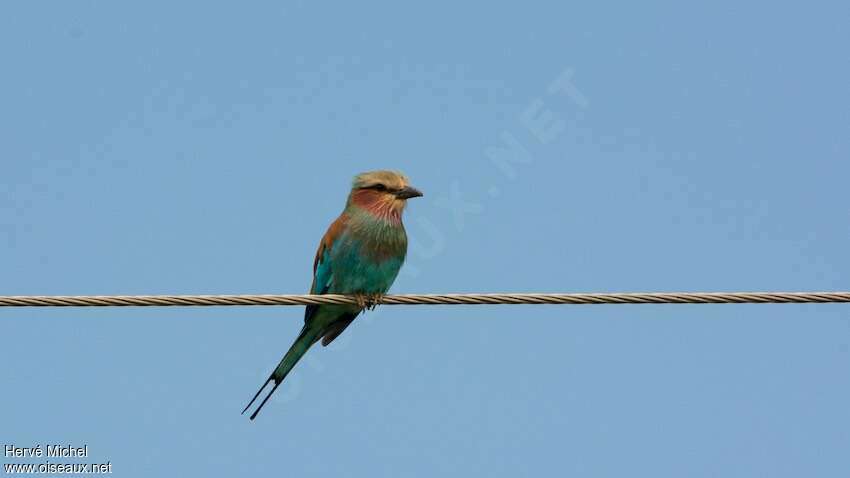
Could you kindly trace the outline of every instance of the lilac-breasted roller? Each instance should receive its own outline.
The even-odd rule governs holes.
[[[405,258],[407,247],[407,236],[401,219],[407,199],[422,196],[420,191],[410,186],[407,176],[395,171],[372,171],[355,176],[344,211],[330,226],[320,242],[314,261],[311,294],[351,294],[357,296],[358,303],[349,305],[307,305],[305,312],[304,326],[295,341],[280,362],[243,411],[247,411],[270,382],[274,382],[274,386],[250,417],[252,421],[290,371],[311,346],[321,339],[323,347],[329,345],[366,308],[372,308],[393,284]]]

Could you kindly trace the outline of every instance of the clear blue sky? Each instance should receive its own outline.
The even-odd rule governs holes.
[[[306,293],[317,240],[342,208],[352,174],[375,168],[402,169],[426,194],[406,211],[412,249],[394,292],[846,290],[849,286],[850,66],[847,2],[760,5],[723,1],[709,6],[668,2],[581,5],[558,2],[516,5],[437,3],[255,4],[70,2],[5,4],[0,15],[0,161],[0,294]],[[2,309],[0,442],[24,446],[57,442],[89,445],[91,462],[111,460],[116,476],[467,476],[838,477],[850,470],[850,307],[844,305],[386,307],[358,320],[334,346],[312,350],[253,424],[238,413],[302,327],[302,308]],[[524,163],[494,164],[490,157],[506,140],[525,150]]]

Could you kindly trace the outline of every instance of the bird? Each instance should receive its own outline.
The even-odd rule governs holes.
[[[310,294],[349,294],[355,297],[356,304],[327,304],[306,306],[303,327],[292,345],[242,412],[246,412],[270,383],[275,384],[249,417],[253,421],[271,396],[310,347],[321,339],[322,346],[327,346],[345,330],[362,311],[374,308],[388,291],[395,280],[405,259],[407,250],[407,237],[402,218],[408,199],[424,196],[422,192],[411,186],[408,177],[398,171],[378,170],[359,174],[354,177],[344,210],[329,227],[320,242],[313,263],[313,278]]]

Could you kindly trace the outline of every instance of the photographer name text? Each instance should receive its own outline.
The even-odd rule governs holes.
[[[84,458],[88,457],[88,445],[79,446],[75,446],[68,444],[49,444],[45,445],[39,444],[29,447],[21,447],[14,445],[6,444],[4,447],[4,457],[29,458],[54,457],[75,457]]]

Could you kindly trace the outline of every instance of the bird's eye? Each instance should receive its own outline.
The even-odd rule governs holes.
[[[385,185],[381,184],[376,184],[373,188],[378,191],[386,191],[387,189],[387,187]]]

